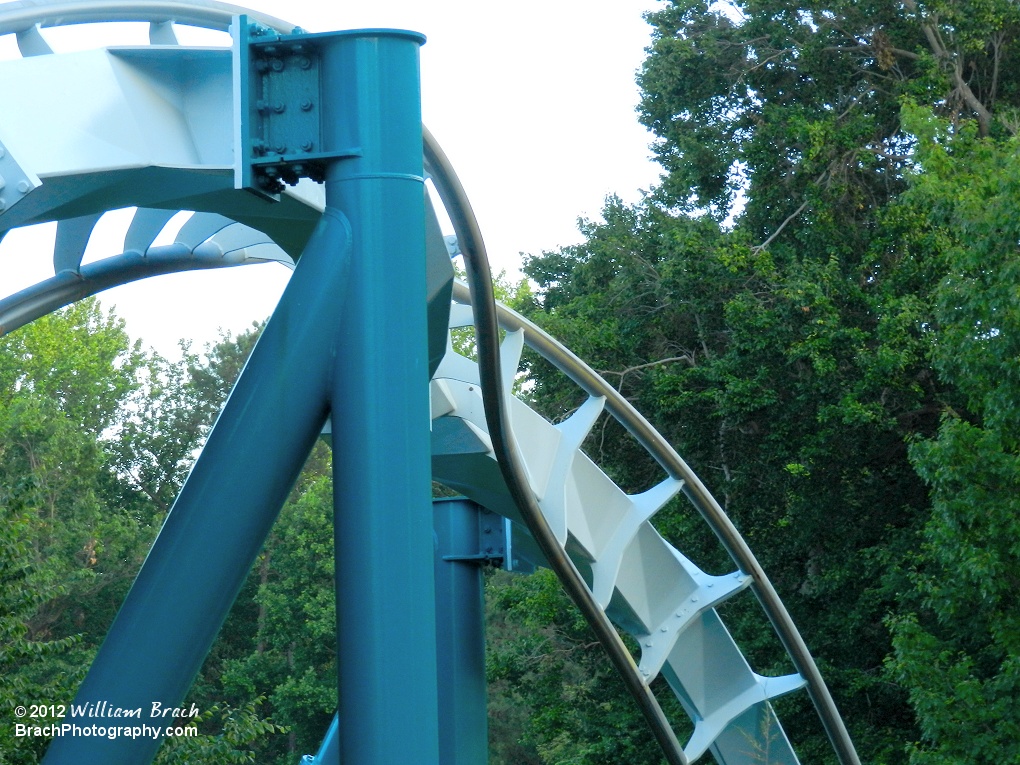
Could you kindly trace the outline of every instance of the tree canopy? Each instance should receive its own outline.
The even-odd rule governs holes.
[[[609,199],[601,221],[583,223],[584,243],[529,258],[524,272],[538,285],[531,315],[604,373],[667,435],[717,495],[758,554],[823,667],[865,762],[1013,762],[1018,721],[1015,573],[1020,570],[1020,522],[1017,518],[1016,311],[1018,292],[1016,155],[1020,8],[1012,2],[863,3],[703,2],[676,0],[648,16],[654,35],[640,80],[642,121],[655,133],[654,150],[665,171],[661,184],[636,206]],[[657,525],[699,563],[722,565],[713,539],[682,514],[662,516]],[[595,445],[618,474],[639,485],[643,467],[625,447],[603,438]],[[738,611],[731,623],[751,655],[766,667],[775,657]],[[536,368],[536,389],[554,402],[560,383]],[[806,759],[824,755],[820,737],[810,734],[801,746]],[[792,709],[786,727],[807,730],[809,710]]]

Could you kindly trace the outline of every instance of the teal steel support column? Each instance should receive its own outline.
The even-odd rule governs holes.
[[[434,520],[438,549],[435,566],[436,578],[441,762],[445,765],[488,765],[487,715],[487,692],[485,668],[484,605],[482,565],[485,561],[479,559],[479,506],[469,500],[451,499],[434,502]]]
[[[323,115],[325,149],[357,148],[357,155],[331,164],[326,177],[326,203],[344,210],[352,229],[352,256],[341,329],[337,337],[332,407],[335,500],[340,762],[353,765],[439,765],[431,485],[423,172],[418,59],[422,36],[407,31],[363,30],[344,36],[322,53],[322,83],[334,113]]]
[[[116,725],[148,726],[142,736],[109,738],[70,729],[54,739],[43,762],[47,765],[144,765],[154,757],[163,727],[174,721],[158,711],[180,707],[327,417],[332,346],[337,327],[349,248],[349,229],[341,214],[327,210],[169,515],[73,703],[86,713],[63,720],[80,727]],[[118,712],[139,710],[136,716],[107,719]]]

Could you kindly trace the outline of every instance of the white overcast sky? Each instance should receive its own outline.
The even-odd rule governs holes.
[[[659,168],[650,159],[650,135],[637,123],[635,74],[642,62],[650,31],[642,14],[659,6],[658,0],[518,0],[514,3],[492,4],[466,0],[387,0],[357,4],[319,0],[252,0],[245,6],[278,17],[315,32],[364,27],[393,27],[421,31],[429,38],[422,50],[423,119],[453,162],[477,213],[494,267],[515,274],[523,252],[536,254],[579,241],[576,219],[598,217],[605,197],[614,193],[631,202],[658,180]],[[288,275],[281,266],[272,264],[160,278],[102,293],[101,300],[127,319],[131,334],[167,353],[181,336],[192,338],[197,349],[217,337],[219,328],[237,331],[270,313]],[[50,252],[42,234],[11,236],[0,245],[0,298],[50,275]],[[62,32],[46,34],[56,51],[84,44]],[[13,40],[0,38],[0,57],[11,52]],[[86,255],[86,260],[111,254],[99,245]]]

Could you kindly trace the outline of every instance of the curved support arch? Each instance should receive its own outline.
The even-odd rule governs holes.
[[[156,276],[187,271],[214,269],[266,262],[266,260],[243,256],[230,258],[220,253],[194,251],[181,243],[152,248],[145,255],[131,251],[83,265],[78,271],[64,270],[52,277],[0,300],[0,335],[6,334],[34,320],[77,301],[115,287]],[[273,250],[280,251],[273,244]]]

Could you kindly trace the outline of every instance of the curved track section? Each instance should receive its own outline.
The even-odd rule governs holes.
[[[49,220],[58,220],[53,277],[0,301],[0,334],[73,301],[115,285],[162,273],[275,260],[292,266],[321,212],[322,194],[314,184],[304,183],[275,203],[233,189],[230,129],[222,107],[231,77],[228,51],[176,47],[175,22],[223,30],[242,9],[211,1],[122,3],[118,0],[56,1],[0,5],[0,34],[15,34],[24,59],[4,64],[0,98],[6,103],[36,103],[29,91],[67,92],[69,98],[49,100],[39,108],[4,112],[0,126],[0,237],[11,228]],[[507,334],[500,350],[503,391],[511,391],[523,345],[527,343],[587,391],[588,399],[569,419],[554,425],[507,392],[502,403],[521,456],[528,487],[557,546],[584,580],[587,598],[638,642],[640,654],[627,669],[645,690],[661,675],[694,722],[693,734],[672,762],[695,761],[709,751],[720,765],[749,765],[767,756],[770,763],[789,765],[799,762],[769,700],[807,686],[842,764],[859,762],[826,687],[790,617],[743,539],[701,482],[653,428],[611,387],[566,349],[521,316],[501,307],[498,321]],[[495,460],[478,364],[447,348],[432,349],[433,471],[435,478],[514,521],[516,552],[539,566],[547,562]],[[797,674],[766,678],[753,672],[721,620],[716,607],[747,588],[753,590],[791,656]],[[581,449],[586,437],[606,411],[620,421],[664,469],[662,482],[642,494],[627,495]],[[737,566],[729,575],[711,577],[664,539],[650,521],[677,494],[684,493],[719,537]],[[146,21],[153,45],[54,56],[40,29],[47,26],[102,21]],[[426,132],[426,161],[463,244],[476,238],[473,216],[440,152]],[[98,220],[107,210],[138,205],[120,254],[82,266],[82,256]],[[450,328],[475,324],[466,286],[455,285]],[[152,244],[171,216],[181,210],[197,210],[170,246]],[[430,214],[427,235],[429,258],[442,260],[446,250],[435,216]],[[449,293],[430,289],[430,301],[444,306],[431,316],[445,315]],[[86,102],[67,77],[85,77],[92,89]],[[279,20],[252,13],[257,21],[285,33],[291,27]],[[671,735],[659,738],[668,753]]]
[[[694,734],[683,750],[692,762],[710,749],[720,764],[749,763],[752,751],[770,750],[770,763],[797,763],[797,759],[768,701],[805,685],[800,675],[777,678],[760,677],[751,670],[720,619],[715,607],[747,587],[751,578],[739,570],[725,576],[709,576],[662,538],[650,523],[652,516],[683,489],[684,481],[669,477],[643,494],[627,495],[582,451],[581,445],[603,411],[605,398],[590,397],[568,420],[553,426],[516,397],[507,400],[515,435],[526,464],[529,481],[549,525],[590,586],[597,601],[614,622],[631,634],[641,646],[639,669],[647,684],[662,673],[695,724]],[[481,383],[476,364],[449,349],[433,380],[433,477],[523,526],[523,521],[494,462],[482,405]],[[524,342],[523,329],[508,334],[501,349],[509,390]],[[538,565],[546,564],[542,555],[521,529],[512,548]],[[461,304],[453,312],[453,326],[472,326],[471,311]]]

